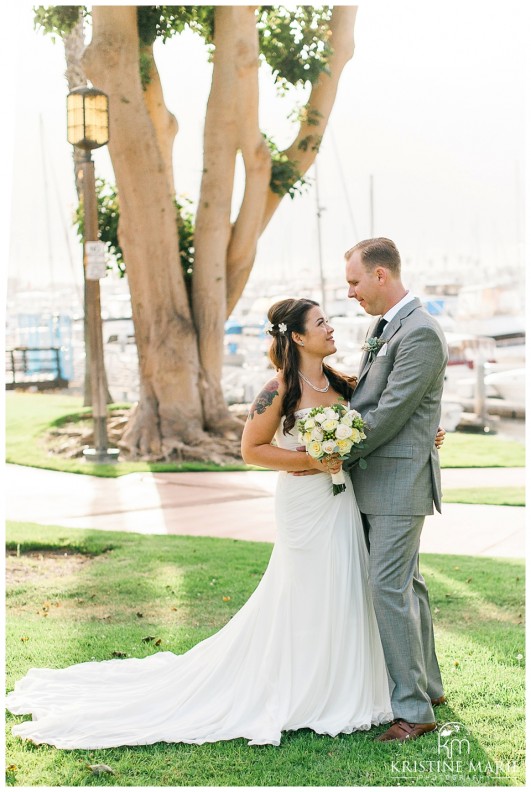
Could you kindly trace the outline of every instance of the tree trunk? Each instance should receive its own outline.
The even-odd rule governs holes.
[[[80,10],[78,22],[69,34],[64,37],[63,41],[65,52],[66,68],[65,75],[69,91],[79,87],[87,85],[87,79],[82,64],[82,59],[85,48],[83,18]],[[83,266],[84,326],[85,369],[84,376],[84,406],[92,406],[91,361],[91,351],[90,336],[88,324],[89,306],[87,296],[88,289],[85,274],[85,269]],[[76,190],[79,203],[83,200],[82,196],[83,192],[80,174],[82,173],[84,156],[82,150],[74,146],[73,151],[74,174]],[[106,403],[112,403],[112,398],[108,388],[106,372],[104,367],[103,374],[103,385],[106,395]]]
[[[195,444],[201,441],[203,421],[198,382],[199,361],[196,338],[179,258],[178,236],[172,191],[154,127],[147,110],[140,81],[136,6],[93,6],[93,39],[84,56],[84,64],[91,81],[108,93],[111,118],[111,136],[109,148],[120,197],[120,217],[119,236],[127,267],[140,372],[140,401],[123,438],[123,447],[133,455],[139,452],[153,458],[164,458],[185,443]]]
[[[215,12],[214,54],[212,83],[206,113],[204,139],[204,166],[195,232],[195,258],[192,288],[194,320],[198,331],[201,368],[200,385],[206,427],[213,432],[224,433],[233,426],[234,420],[230,417],[221,388],[223,355],[224,325],[227,315],[227,261],[232,247],[232,271],[236,274],[242,256],[250,250],[255,252],[270,170],[269,154],[258,126],[258,39],[254,7],[218,6]],[[240,148],[243,154],[246,170],[246,190],[237,224],[231,229],[231,213],[236,155]]]
[[[216,6],[212,85],[205,119],[203,176],[195,230],[195,258],[191,310],[180,264],[171,157],[176,121],[165,107],[159,77],[153,61],[150,86],[141,91],[136,6],[93,6],[93,41],[85,52],[84,65],[91,80],[109,94],[111,119],[110,151],[120,198],[119,236],[127,266],[140,368],[140,400],[121,444],[128,452],[161,459],[181,450],[184,443],[201,446],[204,455],[214,457],[204,431],[230,436],[235,424],[226,406],[221,387],[223,357],[224,323],[240,297],[253,266],[258,238],[282,199],[269,190],[270,155],[258,125],[258,39],[254,6]],[[308,117],[317,124],[302,122],[296,139],[285,152],[303,175],[315,159],[333,105],[341,72],[353,52],[353,30],[356,8],[336,7],[330,20],[333,52],[328,70],[313,87],[307,107]],[[235,162],[238,151],[242,153],[246,175],[245,192],[236,221],[231,225]]]

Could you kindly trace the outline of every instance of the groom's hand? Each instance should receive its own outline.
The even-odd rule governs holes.
[[[437,449],[441,448],[444,442],[446,432],[443,428],[439,426],[438,429],[435,439],[435,445]]]

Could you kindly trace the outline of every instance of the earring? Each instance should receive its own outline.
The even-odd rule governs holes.
[[[304,343],[303,342],[299,342],[300,346],[304,346]]]

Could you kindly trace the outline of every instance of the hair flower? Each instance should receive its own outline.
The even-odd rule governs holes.
[[[273,324],[270,322],[268,322],[264,328],[265,332],[271,335],[273,334]]]
[[[278,328],[279,332],[282,334],[284,334],[287,330],[287,325],[284,323],[279,323]]]

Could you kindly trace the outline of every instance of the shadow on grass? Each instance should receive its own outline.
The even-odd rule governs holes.
[[[158,651],[153,642],[143,641],[148,634],[161,639],[160,649],[181,653],[225,624],[254,591],[268,562],[272,545],[231,540],[169,536],[155,537],[93,531],[74,531],[36,526],[13,527],[9,545],[22,551],[66,549],[92,556],[73,579],[65,578],[33,586],[37,604],[44,594],[60,597],[71,623],[65,627],[59,618],[38,616],[33,605],[21,615],[24,631],[35,630],[34,648],[20,642],[13,624],[9,625],[11,678],[18,678],[32,666],[61,667],[91,659],[110,659],[116,650],[139,658]],[[9,750],[18,753],[13,763],[25,769],[24,784],[107,786],[200,786],[443,786],[512,785],[523,782],[523,770],[513,771],[507,751],[496,758],[483,734],[480,712],[451,704],[437,711],[440,724],[459,724],[459,745],[440,734],[427,735],[413,744],[377,743],[373,738],[385,728],[331,738],[305,730],[285,733],[281,746],[249,747],[244,739],[200,746],[164,744],[85,751],[59,751],[48,746],[36,746],[11,738]],[[519,563],[447,556],[424,556],[423,565],[434,602],[450,609],[441,627],[460,651],[469,639],[459,633],[460,616],[470,607],[480,633],[482,605],[510,611],[520,600],[511,583]],[[108,763],[116,772],[116,776],[91,776],[85,764]],[[28,585],[23,593],[7,600],[17,609],[30,600],[32,587]],[[488,728],[495,732],[508,716],[501,710]],[[477,638],[487,649],[491,617],[487,617],[485,635]],[[488,689],[484,700],[476,701],[476,709],[489,708]],[[455,676],[452,681],[458,699],[460,680]],[[16,772],[8,783],[18,784]],[[9,715],[10,723],[21,720]],[[522,732],[520,721],[513,728]]]
[[[465,637],[486,649],[501,665],[520,666],[518,654],[524,655],[525,595],[525,567],[522,560],[510,559],[477,558],[468,556],[432,555],[422,555],[421,567],[429,588],[434,624],[442,627],[449,633],[455,636]],[[508,655],[504,636],[521,649]]]

